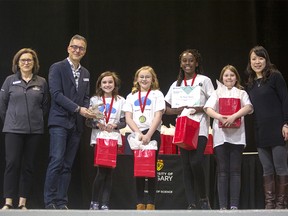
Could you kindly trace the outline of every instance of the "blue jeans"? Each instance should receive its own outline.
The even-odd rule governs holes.
[[[241,186],[241,172],[242,154],[244,149],[244,145],[236,145],[228,143],[224,143],[223,145],[220,145],[214,148],[216,156],[217,166],[217,184],[219,203],[219,208],[228,208],[229,203],[231,208],[233,206],[235,207],[239,207],[240,192]]]
[[[49,164],[47,169],[44,190],[44,203],[46,207],[51,204],[53,204],[57,207],[61,207],[68,204],[68,199],[67,194],[70,182],[72,165],[79,147],[81,133],[77,132],[76,127],[69,129],[61,128],[63,127],[54,126],[49,129],[50,135],[50,141]]]

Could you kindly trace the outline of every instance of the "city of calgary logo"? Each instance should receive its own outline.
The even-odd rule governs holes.
[[[158,159],[157,162],[157,171],[161,171],[163,169],[164,165],[164,161],[160,159]]]

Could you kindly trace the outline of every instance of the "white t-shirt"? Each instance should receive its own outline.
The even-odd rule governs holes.
[[[244,117],[241,118],[241,123],[240,128],[219,128],[218,123],[219,125],[219,121],[216,119],[214,119],[213,124],[213,146],[215,147],[224,144],[224,142],[228,142],[232,144],[237,144],[246,145],[245,126]],[[214,110],[219,113],[219,96],[217,95],[217,91],[214,91],[213,93],[208,100],[204,108],[208,107],[213,109]],[[241,108],[245,106],[246,105],[252,105],[248,95],[246,91],[238,89],[240,97],[239,96],[241,103]]]
[[[108,124],[115,124],[119,123],[120,119],[125,117],[125,114],[123,110],[123,107],[125,103],[125,99],[123,97],[119,96],[117,96],[117,101],[116,98],[114,100]],[[105,109],[105,107],[102,97],[94,96],[90,98],[90,107],[100,104],[103,104],[99,106],[98,107],[99,111],[104,113]],[[96,141],[96,139],[101,130],[97,129],[92,129],[91,134],[91,139],[90,144],[92,145],[97,144]],[[112,98],[105,98],[106,106],[106,111],[108,114],[110,106]],[[121,145],[122,143],[121,136],[118,130],[119,135],[118,144]],[[100,120],[100,123],[104,124],[107,122],[104,120]]]
[[[194,81],[193,87],[198,86],[202,87],[201,88],[200,95],[200,105],[198,106],[204,106],[206,102],[214,90],[214,87],[211,81],[211,79],[206,76],[199,74],[198,73]],[[206,115],[207,114],[203,112],[201,113],[194,114],[200,119],[200,125],[199,136],[204,136],[208,137],[208,130],[210,122],[210,118]],[[177,80],[170,87],[168,92],[165,97],[165,101],[171,105],[172,103],[172,91],[174,87],[176,87]],[[187,84],[191,86],[192,80],[191,78],[190,80],[186,80]],[[182,81],[181,86],[185,86],[184,81]]]
[[[151,90],[147,98],[146,104],[144,110],[144,112],[142,113],[139,102],[139,93],[137,92],[133,94],[131,93],[127,96],[125,105],[124,106],[123,110],[126,112],[131,112],[133,115],[133,120],[136,124],[141,132],[142,131],[149,129],[151,125],[154,118],[154,113],[158,111],[165,110],[165,103],[164,96],[162,92],[158,90]],[[141,92],[142,104],[143,105],[144,105],[143,101],[147,93],[148,92]],[[146,121],[141,123],[139,119],[140,119],[141,116],[145,116],[146,120]],[[161,122],[156,130],[160,131],[161,127]]]

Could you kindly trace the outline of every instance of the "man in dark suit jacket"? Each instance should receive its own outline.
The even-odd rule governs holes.
[[[72,36],[72,38],[67,49],[69,56],[64,60],[56,63],[51,66],[49,70],[49,75],[48,79],[51,97],[51,107],[48,122],[50,137],[50,141],[49,164],[47,170],[44,189],[44,198],[45,208],[50,209],[67,209],[68,200],[67,193],[71,177],[71,170],[73,162],[79,146],[81,134],[83,127],[83,117],[90,118],[96,118],[96,115],[89,110],[89,83],[90,75],[87,69],[80,65],[80,61],[86,52],[87,42],[85,38],[79,35]]]

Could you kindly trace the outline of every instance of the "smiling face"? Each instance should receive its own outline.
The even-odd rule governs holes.
[[[100,88],[103,90],[105,98],[106,97],[112,97],[112,93],[115,87],[115,83],[113,77],[111,76],[105,76],[101,81]]]
[[[137,81],[140,87],[140,91],[148,91],[150,89],[152,82],[152,75],[148,70],[144,69],[140,71],[137,78]]]
[[[192,77],[195,72],[196,67],[198,66],[198,62],[197,62],[195,57],[190,53],[184,53],[181,58],[180,65],[180,66],[183,70],[185,73],[186,80],[187,79],[192,78]]]
[[[67,50],[69,54],[69,58],[72,62],[74,65],[78,66],[78,63],[79,65],[81,59],[82,59],[86,52],[86,44],[84,40],[75,39],[71,41],[67,49]]]
[[[254,53],[256,52],[252,52],[250,56],[250,62],[252,70],[255,72],[257,77],[260,78],[262,77],[262,73],[266,66],[266,59],[264,57],[258,56]]]
[[[18,65],[21,72],[21,73],[25,73],[27,74],[32,73],[32,71],[34,66],[34,62],[33,57],[31,53],[24,53],[20,56],[19,60]]]
[[[237,81],[237,79],[236,74],[229,69],[227,69],[223,74],[222,80],[224,85],[229,89],[233,88],[235,85]]]

